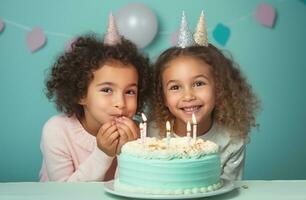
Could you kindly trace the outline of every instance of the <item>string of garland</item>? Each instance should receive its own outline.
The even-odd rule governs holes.
[[[225,23],[218,23],[214,28],[210,27],[207,29],[210,33],[212,30],[212,34],[217,43],[225,47],[230,37],[231,33],[230,27],[239,22],[246,20],[255,14],[256,21],[260,24],[264,26],[269,28],[273,28],[275,24],[276,14],[276,10],[272,5],[265,3],[261,3],[257,5],[255,12],[251,11],[235,20]],[[0,18],[0,32],[3,32],[6,24],[16,27],[23,30],[27,31],[26,39],[26,43],[28,48],[32,53],[42,48],[45,44],[47,39],[45,35],[66,38],[68,39],[65,46],[69,48],[69,46],[73,40],[73,35],[65,33],[44,30],[40,27],[35,27],[33,28],[29,26],[4,18]],[[157,33],[161,35],[169,36],[170,42],[172,45],[176,43],[177,39],[177,31],[171,32],[162,30]],[[289,0],[278,0],[277,3],[283,3]],[[306,0],[300,0],[304,3],[306,3]]]

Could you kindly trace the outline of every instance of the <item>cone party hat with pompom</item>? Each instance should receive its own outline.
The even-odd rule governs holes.
[[[115,45],[121,43],[121,36],[119,35],[115,20],[111,12],[109,16],[109,21],[108,25],[104,38],[104,44],[111,45]]]
[[[193,39],[192,34],[189,29],[188,25],[184,11],[183,11],[182,15],[181,24],[179,32],[178,41],[177,46],[183,48],[195,45],[195,43]]]
[[[203,10],[202,10],[195,32],[193,36],[196,43],[201,46],[208,46],[208,38],[206,24]]]

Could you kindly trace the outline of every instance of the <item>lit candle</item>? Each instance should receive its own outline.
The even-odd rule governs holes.
[[[166,123],[166,131],[167,143],[168,147],[170,143],[170,137],[171,131],[170,133],[171,128],[170,123],[168,120]]]
[[[144,144],[144,132],[143,134],[144,130],[143,127],[143,123],[140,123],[139,126],[140,132],[140,136],[142,144]]]
[[[147,136],[147,119],[145,115],[143,114],[145,113],[141,113],[142,118],[143,122],[143,137],[146,138]]]
[[[187,137],[190,137],[191,133],[190,134],[191,130],[191,126],[189,120],[187,123]]]
[[[197,134],[197,123],[196,118],[194,112],[192,115],[193,129],[193,139],[196,140]]]

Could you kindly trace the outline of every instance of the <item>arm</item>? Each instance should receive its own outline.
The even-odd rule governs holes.
[[[43,133],[41,146],[46,168],[46,172],[50,181],[100,181],[103,179],[104,175],[111,163],[112,157],[107,156],[104,152],[97,148],[95,148],[93,152],[81,163],[79,163],[78,154],[80,153],[84,154],[83,149],[76,149],[72,141],[67,132],[67,128],[54,120],[47,123],[43,129]]]
[[[245,155],[245,144],[236,144],[232,146],[232,149],[230,154],[228,151],[230,150],[226,150],[229,154],[229,155],[226,162],[224,163],[223,168],[223,172],[221,176],[223,178],[231,180],[241,180],[242,178],[244,165]]]

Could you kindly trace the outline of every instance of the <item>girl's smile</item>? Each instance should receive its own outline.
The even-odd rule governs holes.
[[[202,105],[187,105],[179,108],[184,112],[184,113],[188,115],[192,115],[194,113],[196,114],[201,109]]]

